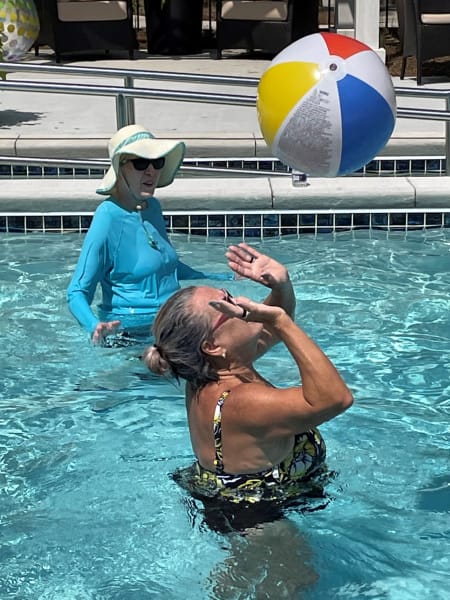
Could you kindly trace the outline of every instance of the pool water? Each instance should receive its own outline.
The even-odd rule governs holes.
[[[326,486],[325,497],[286,510],[285,517],[242,535],[214,532],[205,521],[202,505],[174,482],[170,474],[192,462],[182,390],[149,375],[138,359],[138,349],[95,349],[65,308],[65,292],[81,246],[82,237],[50,235],[0,236],[0,407],[0,599],[7,600],[290,599],[447,599],[449,594],[450,549],[450,234],[448,230],[391,234],[371,231],[267,241],[256,246],[289,265],[298,300],[297,320],[331,357],[354,393],[355,403],[350,410],[320,428],[328,447],[328,466],[337,473]],[[183,259],[198,268],[226,272],[224,241],[173,239]],[[276,384],[296,384],[298,374],[288,353],[279,346],[257,362],[261,371]],[[262,298],[264,289],[250,282],[238,280],[229,283],[230,292]]]

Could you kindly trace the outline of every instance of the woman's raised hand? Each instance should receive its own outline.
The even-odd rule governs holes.
[[[287,270],[281,263],[270,257],[257,251],[257,250],[246,243],[242,242],[237,245],[230,245],[226,254],[229,266],[238,276],[247,278],[271,288],[276,287],[285,283],[289,280],[289,275]]]
[[[269,324],[273,323],[280,316],[286,312],[278,306],[273,306],[251,300],[243,296],[238,297],[233,298],[233,302],[225,300],[218,300],[210,301],[209,304],[218,311],[226,315],[231,318],[235,318],[243,320],[247,322],[257,322]]]

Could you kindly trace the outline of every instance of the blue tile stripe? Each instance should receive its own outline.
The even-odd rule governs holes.
[[[170,212],[165,214],[166,223],[169,232],[211,237],[244,238],[257,238],[262,239],[278,237],[285,235],[296,235],[330,233],[367,229],[391,231],[407,231],[425,229],[450,228],[450,210],[425,210],[411,209],[406,211],[371,211],[311,212],[258,213],[209,214],[205,213],[189,214]],[[0,233],[8,234],[51,233],[85,233],[89,227],[93,213],[73,214],[38,214],[0,213]]]

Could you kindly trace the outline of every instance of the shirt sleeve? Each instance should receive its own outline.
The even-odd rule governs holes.
[[[106,214],[95,214],[93,220],[84,240],[79,259],[74,274],[67,290],[67,299],[69,311],[91,335],[100,321],[90,307],[93,300],[97,286],[106,268],[107,252],[107,245],[108,219]]]

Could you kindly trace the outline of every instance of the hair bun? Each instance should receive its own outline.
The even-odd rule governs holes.
[[[171,371],[168,363],[166,359],[162,357],[161,349],[156,345],[152,345],[147,348],[144,352],[143,357],[143,361],[150,370],[155,373],[159,375],[167,375]]]

